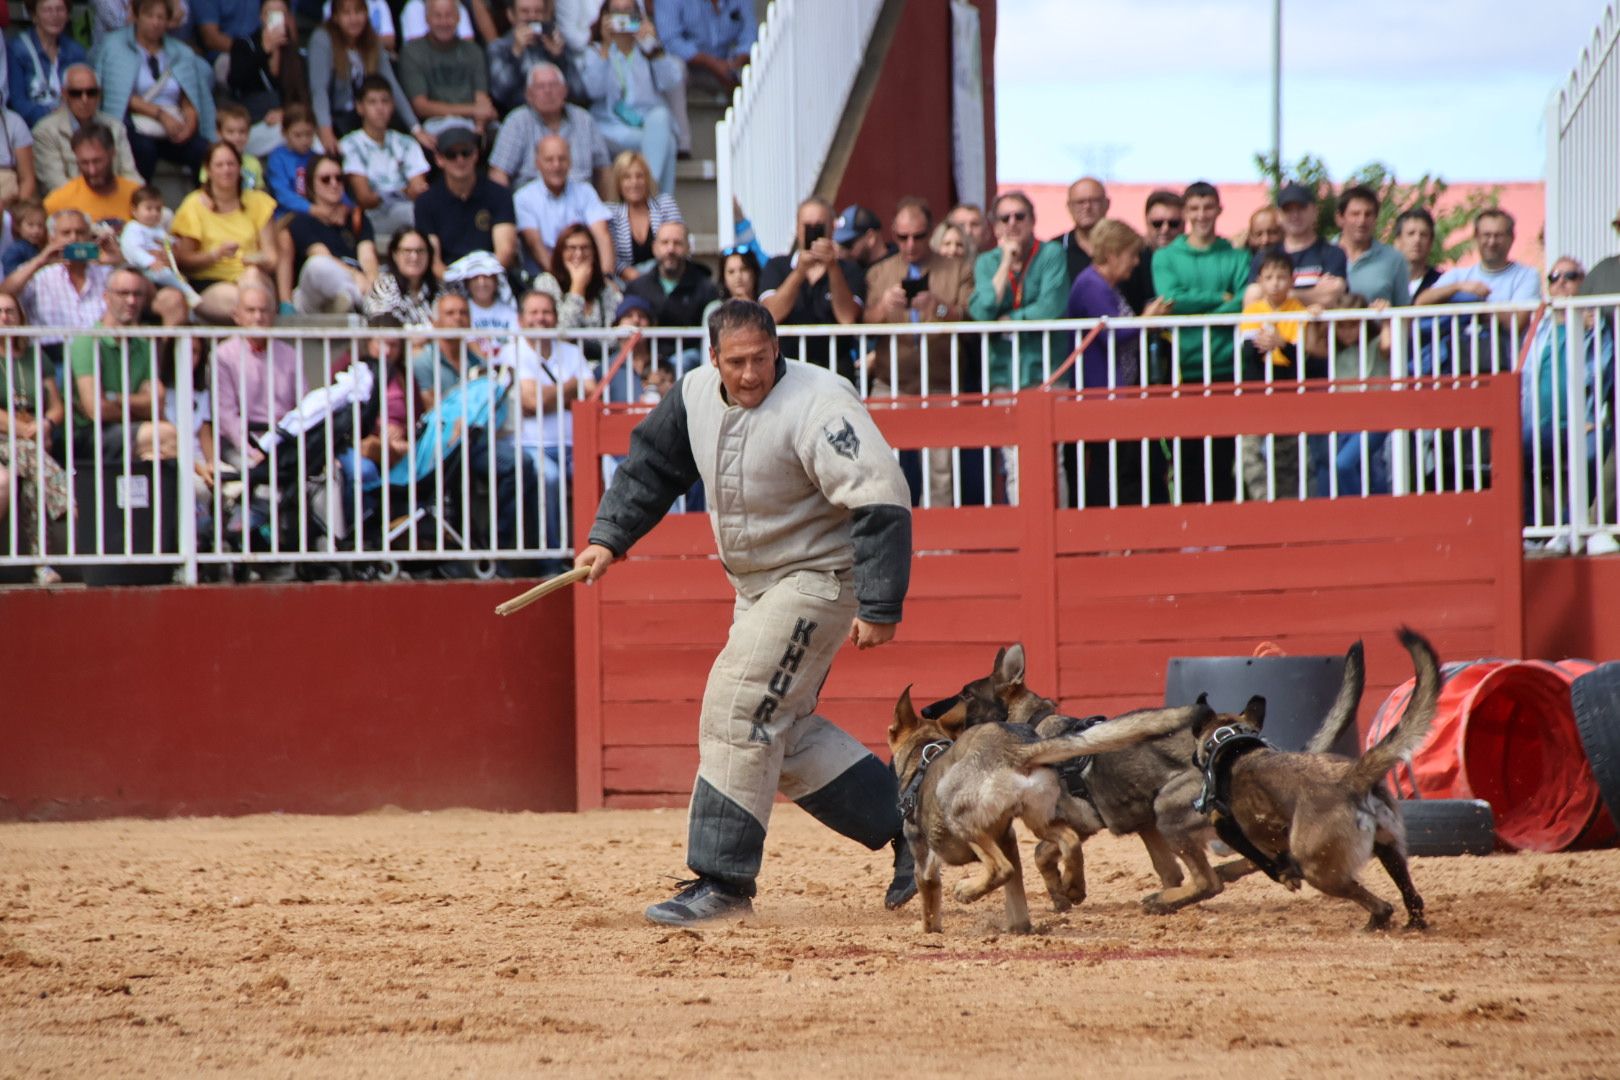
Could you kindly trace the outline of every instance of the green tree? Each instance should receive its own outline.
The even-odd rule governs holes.
[[[1454,263],[1473,247],[1466,227],[1480,210],[1498,207],[1501,187],[1471,192],[1464,200],[1439,213],[1435,208],[1450,186],[1442,178],[1426,173],[1414,183],[1400,183],[1389,166],[1375,160],[1353,171],[1337,188],[1324,162],[1317,156],[1307,154],[1290,165],[1282,165],[1269,155],[1257,154],[1254,159],[1260,175],[1270,183],[1274,195],[1285,183],[1297,182],[1318,193],[1319,232],[1326,237],[1337,233],[1335,197],[1346,188],[1358,185],[1368,187],[1380,196],[1380,211],[1375,236],[1384,243],[1393,243],[1395,218],[1408,210],[1422,208],[1436,218],[1436,242],[1431,255],[1431,264]],[[1454,243],[1451,238],[1460,233],[1461,237]]]

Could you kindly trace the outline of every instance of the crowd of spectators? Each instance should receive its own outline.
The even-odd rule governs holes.
[[[1068,189],[1069,224],[1054,236],[1020,191],[937,215],[924,199],[903,197],[888,215],[808,197],[798,207],[791,251],[727,247],[714,268],[698,259],[674,190],[676,161],[690,147],[686,85],[734,87],[756,30],[750,0],[513,0],[503,8],[480,0],[330,0],[314,24],[284,0],[131,0],[128,20],[85,44],[68,37],[63,0],[33,0],[32,24],[9,42],[4,119],[11,165],[0,164],[0,324],[49,327],[37,369],[13,354],[4,445],[40,444],[57,466],[67,440],[83,455],[132,444],[163,460],[179,445],[168,344],[93,335],[98,326],[211,324],[239,329],[199,355],[194,428],[199,491],[265,467],[261,438],[308,390],[295,349],[273,336],[278,317],[353,313],[373,326],[420,330],[408,343],[374,344],[347,364],[371,367],[380,408],[331,463],[370,493],[408,479],[412,429],[444,422],[455,452],[485,471],[498,510],[484,531],[491,545],[559,548],[572,459],[566,403],[609,377],[615,345],[598,334],[568,342],[568,332],[659,326],[692,331],[634,347],[606,390],[613,400],[656,400],[702,355],[705,315],[729,296],[760,300],[783,328],[786,355],[836,368],[872,396],[1189,382],[1283,381],[1368,374],[1361,322],[1320,323],[1318,312],[1541,297],[1539,273],[1511,259],[1513,218],[1491,209],[1472,222],[1477,264],[1434,268],[1435,221],[1421,209],[1400,215],[1392,247],[1376,241],[1379,194],[1359,186],[1332,193],[1334,236],[1320,234],[1319,190],[1290,182],[1231,239],[1220,236],[1221,193],[1207,182],[1151,194],[1139,228],[1114,216],[1104,183],[1083,177]],[[1313,436],[1301,452],[1294,440],[1156,440],[1140,454],[1070,447],[1061,464],[1064,499],[1076,506],[1252,498],[1390,489],[1389,470]],[[902,464],[918,502],[1017,500],[1017,456],[983,449],[902,453]],[[1546,376],[1526,389],[1526,440],[1550,448],[1565,436],[1562,324],[1500,318],[1479,325],[1545,361]],[[974,335],[883,335],[877,324],[1042,322],[1136,316],[1235,316],[1236,332],[1110,330],[1078,343],[1073,331],[1009,326]],[[475,424],[477,379],[514,389],[516,440],[490,438],[506,413],[490,405]],[[1588,326],[1589,381],[1613,388],[1613,326]],[[0,468],[35,478],[49,497],[29,510],[60,523],[59,474],[18,458]],[[1584,269],[1560,258],[1547,278],[1552,296],[1580,289]],[[1434,350],[1413,359],[1434,369],[1464,343],[1437,335]],[[873,326],[872,334],[794,335],[797,326]],[[159,172],[190,193],[167,206]],[[1373,355],[1388,358],[1389,341],[1370,323]],[[1599,403],[1586,418],[1590,430],[1611,430]],[[69,424],[59,381],[74,380]],[[471,339],[432,331],[487,330]]]

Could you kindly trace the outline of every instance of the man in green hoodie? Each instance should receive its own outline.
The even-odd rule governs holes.
[[[1183,212],[1188,232],[1155,252],[1152,261],[1154,287],[1159,297],[1172,301],[1176,315],[1238,314],[1249,271],[1249,257],[1214,232],[1222,208],[1216,187],[1200,180],[1185,189]],[[1204,328],[1195,325],[1180,330],[1177,363],[1181,383],[1232,382],[1235,326],[1210,328],[1207,352]],[[1216,501],[1229,501],[1236,496],[1235,439],[1210,439],[1212,482],[1209,497]],[[1205,502],[1204,439],[1181,440],[1180,490],[1182,502]]]

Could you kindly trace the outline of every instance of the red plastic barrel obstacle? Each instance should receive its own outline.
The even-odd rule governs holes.
[[[1596,666],[1584,660],[1544,661],[1483,660],[1444,665],[1437,711],[1429,738],[1414,756],[1411,769],[1399,765],[1392,776],[1398,795],[1428,798],[1484,799],[1493,808],[1498,842],[1512,848],[1548,852],[1608,846],[1616,840],[1616,828],[1603,805],[1576,728],[1570,694],[1570,683]],[[1364,742],[1369,748],[1398,722],[1410,699],[1416,680],[1409,680],[1393,691],[1376,713]]]

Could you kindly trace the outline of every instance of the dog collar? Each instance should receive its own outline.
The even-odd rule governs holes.
[[[1274,858],[1262,851],[1249,839],[1233,816],[1230,807],[1231,768],[1239,758],[1254,750],[1275,748],[1250,725],[1234,723],[1217,728],[1202,746],[1204,787],[1192,806],[1196,812],[1208,814],[1219,837],[1237,853],[1247,858],[1275,881],[1283,882],[1285,875],[1297,880],[1299,873],[1297,865],[1288,851]]]
[[[908,822],[915,823],[921,784],[933,760],[954,744],[948,740],[935,740],[924,745],[920,753],[919,764],[905,788],[900,794],[899,807],[902,817]]]

